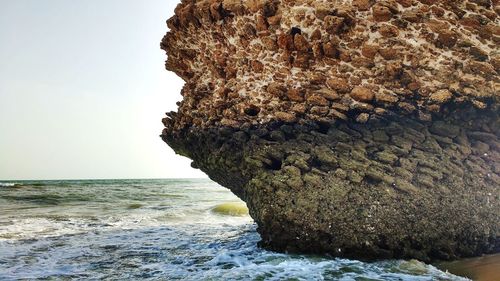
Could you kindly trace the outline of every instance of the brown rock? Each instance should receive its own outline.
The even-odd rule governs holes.
[[[349,111],[349,107],[343,104],[339,103],[333,102],[331,107],[336,110],[341,112],[345,112]]]
[[[368,58],[364,57],[356,57],[352,60],[351,64],[357,68],[361,68],[362,67],[367,68],[371,68],[375,66],[373,59]]]
[[[452,31],[448,30],[440,30],[438,33],[438,41],[442,46],[451,48],[452,47],[457,43],[458,38],[456,33]]]
[[[336,15],[344,19],[344,23],[345,27],[352,27],[355,23],[355,17],[356,10],[351,5],[341,4],[336,7]]]
[[[483,102],[475,100],[472,102],[475,107],[479,109],[485,109],[487,108],[487,104]]]
[[[348,120],[348,117],[344,114],[334,109],[331,109],[328,115],[333,117],[337,119],[346,120]]]
[[[267,18],[267,20],[269,24],[269,25],[274,26],[278,26],[281,22],[281,18],[283,17],[279,14],[277,14],[273,16]]]
[[[330,42],[326,42],[328,43],[323,44],[323,52],[326,57],[331,58],[337,58],[339,53],[336,47]]]
[[[304,36],[300,34],[296,34],[294,37],[294,45],[296,50],[303,52],[308,52],[310,45],[306,38]]]
[[[387,110],[383,108],[378,107],[374,109],[375,114],[379,115],[383,115],[387,113]]]
[[[421,87],[419,82],[418,81],[414,81],[410,83],[407,86],[407,88],[411,91],[415,91],[419,89],[421,88],[419,87]]]
[[[260,32],[265,31],[268,29],[268,25],[267,21],[262,15],[258,15],[257,18],[256,26],[256,30]]]
[[[445,13],[445,10],[439,7],[433,6],[432,5],[431,9],[434,15],[436,15],[438,17],[443,17]]]
[[[399,51],[398,51],[393,48],[383,48],[378,50],[379,54],[385,59],[388,60],[393,60],[399,58]]]
[[[286,94],[288,98],[292,101],[300,102],[304,101],[303,93],[300,90],[296,89],[289,89]]]
[[[393,62],[388,62],[385,68],[387,76],[390,79],[397,79],[402,73],[403,69],[401,61],[397,61]]]
[[[422,14],[415,10],[407,10],[403,12],[401,16],[404,20],[414,23],[419,23],[423,21],[423,17]]]
[[[253,13],[255,13],[264,8],[265,1],[261,0],[245,0],[245,3],[250,11]]]
[[[305,104],[303,103],[298,103],[300,104],[296,104],[291,107],[291,111],[296,113],[297,114],[304,114],[306,112],[307,108]]]
[[[453,96],[453,95],[449,90],[445,89],[441,89],[431,94],[429,98],[430,98],[431,101],[435,103],[442,104],[447,102],[450,101]]]
[[[220,123],[222,126],[233,127],[237,127],[239,126],[239,122],[238,121],[225,118],[223,118],[220,122]]]
[[[328,5],[328,3],[321,3],[317,5],[315,13],[317,18],[324,21],[326,16],[330,15],[332,11],[332,9],[331,5]]]
[[[375,95],[375,100],[380,103],[393,104],[397,102],[398,102],[399,99],[398,99],[397,95],[391,93],[383,92],[377,92]]]
[[[327,32],[331,34],[338,34],[341,30],[344,24],[344,19],[340,17],[334,16],[326,16],[324,19],[324,24]]]
[[[400,102],[399,104],[398,102],[398,107],[409,113],[411,113],[415,111],[416,109],[417,108],[413,105],[409,103],[405,102]]]
[[[373,59],[376,55],[378,52],[379,47],[375,45],[366,44],[362,47],[361,51],[364,56],[368,58]]]
[[[348,62],[352,61],[351,52],[351,51],[344,49],[340,50],[339,51],[339,59],[345,62]]]
[[[364,123],[368,122],[370,115],[367,113],[363,113],[359,114],[356,118],[356,121],[360,123]]]
[[[252,62],[252,67],[253,71],[257,73],[261,73],[263,71],[264,67],[264,65],[259,61],[255,61],[257,60],[253,61]]]
[[[293,50],[294,46],[294,39],[292,35],[288,34],[280,34],[278,38],[278,47],[281,49],[289,50]]]
[[[346,93],[350,91],[351,90],[351,86],[349,84],[348,80],[342,78],[336,77],[335,77],[328,79],[326,82],[327,86],[334,90],[335,90],[341,93]]]
[[[480,20],[476,17],[472,16],[468,16],[461,19],[460,18],[460,23],[465,26],[475,29],[479,29],[481,25],[481,24]]]
[[[402,6],[406,8],[411,7],[414,1],[415,0],[396,0],[396,2],[397,2],[402,5]]]
[[[282,85],[278,83],[274,82],[272,82],[272,83],[268,85],[267,90],[272,96],[280,97],[284,95],[287,89]]]
[[[324,53],[322,45],[320,42],[314,42],[312,47],[313,55],[316,59],[321,59],[323,57]]]
[[[382,24],[378,31],[384,37],[390,38],[391,37],[396,37],[399,35],[399,31],[398,28],[392,25],[388,24]]]
[[[310,56],[308,53],[299,53],[295,58],[293,62],[293,66],[305,69],[309,68],[309,64]]]
[[[340,97],[340,95],[336,92],[327,88],[323,88],[317,91],[316,92],[316,93],[322,96],[328,100],[332,101],[334,100],[338,100]]]
[[[377,4],[372,7],[372,11],[374,19],[379,22],[383,22],[388,21],[393,17],[393,15],[389,8],[380,4]]]
[[[500,55],[498,55],[496,56],[491,58],[490,63],[499,74],[500,72]]]
[[[449,23],[448,22],[434,19],[432,19],[428,21],[427,20],[426,24],[428,28],[434,32],[439,33],[439,32],[448,31],[450,27]]]
[[[369,0],[353,0],[352,3],[352,5],[358,8],[359,10],[364,11],[368,10],[371,6],[373,3],[373,1]]]
[[[355,100],[351,98],[352,100],[349,106],[350,109],[365,112],[370,112],[374,110],[378,110],[378,108],[374,108],[374,106],[369,103],[361,102]]]
[[[276,51],[278,50],[278,46],[276,40],[269,36],[261,39],[263,43],[265,48],[270,51]]]
[[[470,61],[464,68],[465,72],[472,74],[480,74],[489,77],[493,76],[497,74],[495,70],[491,64],[484,62],[474,61]]]
[[[291,123],[295,122],[296,119],[295,114],[284,112],[276,112],[275,115],[275,117],[279,120],[284,122]]]
[[[306,76],[309,82],[312,86],[321,86],[325,84],[326,78],[323,73],[308,73],[307,76]]]
[[[256,30],[253,24],[247,23],[247,25],[246,23],[240,33],[240,36],[244,37],[245,39],[249,39],[255,36],[256,34]]]
[[[354,100],[364,102],[369,102],[373,100],[374,96],[373,92],[369,88],[358,86],[359,87],[355,87],[351,92],[350,95]]]
[[[307,103],[311,105],[322,106],[328,106],[329,104],[328,100],[322,96],[318,94],[311,94],[307,99]]]
[[[327,115],[329,112],[329,108],[326,106],[314,106],[310,109],[310,113],[314,115],[323,117]]]
[[[314,41],[317,40],[321,40],[322,36],[321,30],[317,29],[312,33],[312,34],[310,38],[310,39]]]
[[[206,2],[202,3],[197,3],[199,4],[195,6],[194,12],[194,16],[202,22],[206,24],[211,24],[212,20],[211,17],[210,8],[210,4],[209,2]]]

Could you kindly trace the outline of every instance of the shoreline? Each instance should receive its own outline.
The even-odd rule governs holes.
[[[492,255],[486,255],[481,257],[464,259],[450,262],[443,262],[435,265],[438,269],[449,272],[455,275],[464,277],[469,278],[476,281],[493,281],[498,279],[500,275],[500,254],[494,254]]]

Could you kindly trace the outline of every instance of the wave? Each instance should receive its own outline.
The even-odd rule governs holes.
[[[23,185],[21,184],[15,183],[5,182],[0,182],[0,187],[20,187]]]
[[[29,184],[30,186],[39,187],[43,186],[47,186],[47,184],[43,183],[33,183]]]
[[[48,186],[50,185],[46,183],[34,182],[26,182],[22,183],[8,182],[0,182],[0,188],[3,187],[41,187]]]

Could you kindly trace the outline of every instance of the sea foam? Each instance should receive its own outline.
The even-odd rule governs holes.
[[[20,186],[20,184],[7,182],[0,182],[0,187],[15,187]]]

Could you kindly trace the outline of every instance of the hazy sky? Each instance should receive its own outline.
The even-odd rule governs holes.
[[[178,156],[159,138],[162,128],[161,120],[165,112],[176,108],[175,102],[181,98],[179,93],[183,83],[181,79],[164,69],[165,54],[159,47],[159,42],[167,30],[165,22],[172,14],[178,0],[81,0],[77,1],[61,0],[0,0],[0,179],[54,179],[203,177],[202,173],[190,168],[188,159]]]

